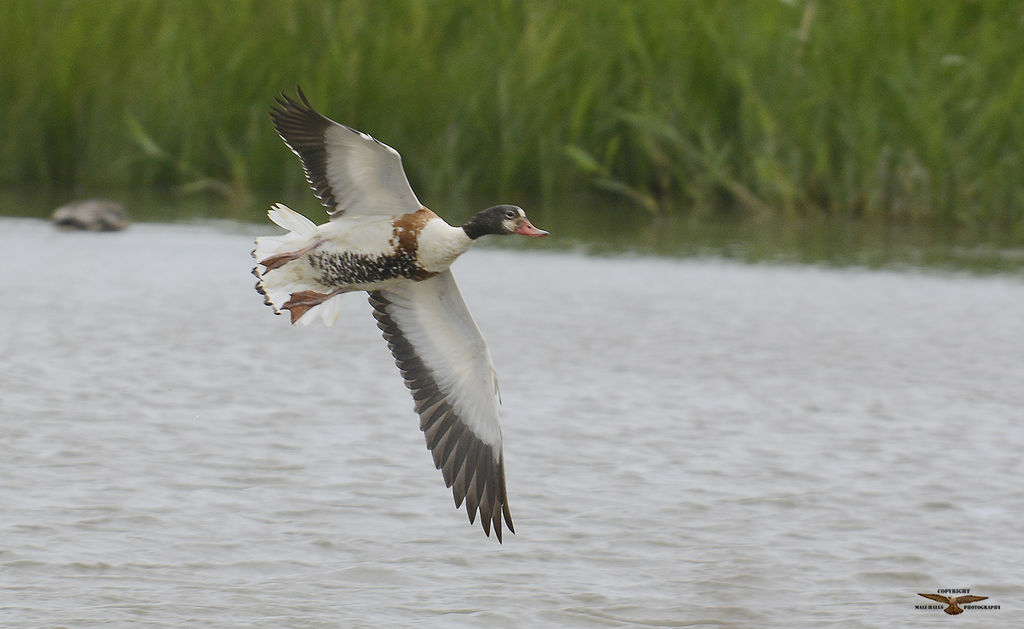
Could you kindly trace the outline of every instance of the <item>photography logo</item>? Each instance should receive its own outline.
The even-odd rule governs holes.
[[[928,609],[941,610],[950,615],[957,615],[962,613],[966,610],[975,610],[979,609],[992,610],[1000,610],[1000,605],[974,605],[970,604],[989,599],[987,596],[970,595],[970,588],[951,589],[946,588],[937,590],[936,594],[926,593],[917,593],[921,596],[943,604],[941,605],[915,605],[915,609]]]

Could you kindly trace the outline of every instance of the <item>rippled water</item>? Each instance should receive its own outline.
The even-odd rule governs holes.
[[[965,586],[1002,609],[967,611],[972,626],[1018,627],[1024,620],[1024,282],[1014,278],[619,257],[612,258],[480,248],[456,263],[456,275],[490,345],[501,378],[509,496],[518,533],[499,545],[456,510],[425,448],[409,398],[362,297],[353,296],[337,327],[293,328],[262,305],[248,274],[251,227],[139,224],[119,234],[58,233],[42,220],[2,219],[0,296],[0,625],[7,627],[595,627],[934,626],[948,619],[915,593]]]

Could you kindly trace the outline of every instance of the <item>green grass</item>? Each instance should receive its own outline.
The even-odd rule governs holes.
[[[787,217],[829,215],[923,225],[944,224],[1024,242],[1024,7],[1013,2],[972,2],[766,0],[727,2],[695,0],[431,1],[306,2],[299,0],[236,2],[131,0],[0,2],[0,184],[111,187],[175,186],[226,195],[245,205],[255,190],[298,190],[303,184],[296,162],[276,137],[266,115],[273,96],[299,83],[324,114],[371,133],[402,151],[412,183],[425,203],[442,210],[469,197],[513,201],[572,198],[586,188],[629,202],[636,212]],[[254,205],[242,213],[255,219],[264,209]]]

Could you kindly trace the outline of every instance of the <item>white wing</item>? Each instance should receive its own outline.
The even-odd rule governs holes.
[[[292,151],[300,158],[308,181],[317,196],[333,218],[345,213],[354,216],[375,214],[394,215],[415,212],[422,207],[411,187],[403,170],[400,156],[397,151],[366,134],[331,120],[314,110],[299,88],[301,103],[283,94],[277,98],[278,107],[271,109],[271,118],[278,133]]]
[[[499,542],[502,535],[502,515],[509,531],[514,530],[507,502],[497,395],[497,380],[484,339],[468,310],[450,270],[432,278],[370,293],[374,314],[414,400],[417,413],[436,467],[441,469],[446,485],[452,488],[457,508],[464,500],[471,523],[479,511],[484,530],[489,536],[492,523]]]

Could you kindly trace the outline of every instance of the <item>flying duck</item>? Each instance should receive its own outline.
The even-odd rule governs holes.
[[[301,161],[307,180],[332,219],[320,226],[281,204],[274,204],[267,216],[288,233],[258,238],[254,249],[256,288],[278,315],[287,310],[292,323],[308,324],[318,319],[331,326],[337,319],[343,293],[367,290],[373,313],[412,397],[433,461],[452,491],[457,509],[464,503],[471,524],[478,514],[487,537],[492,527],[500,543],[503,523],[514,533],[506,492],[497,381],[487,346],[461,295],[449,266],[481,236],[517,234],[541,238],[549,233],[534,227],[518,205],[498,205],[482,210],[461,226],[452,226],[419,202],[405,175],[398,152],[366,134],[333,121],[315,111],[299,87],[299,102],[282,93],[270,115],[278,134]]]

